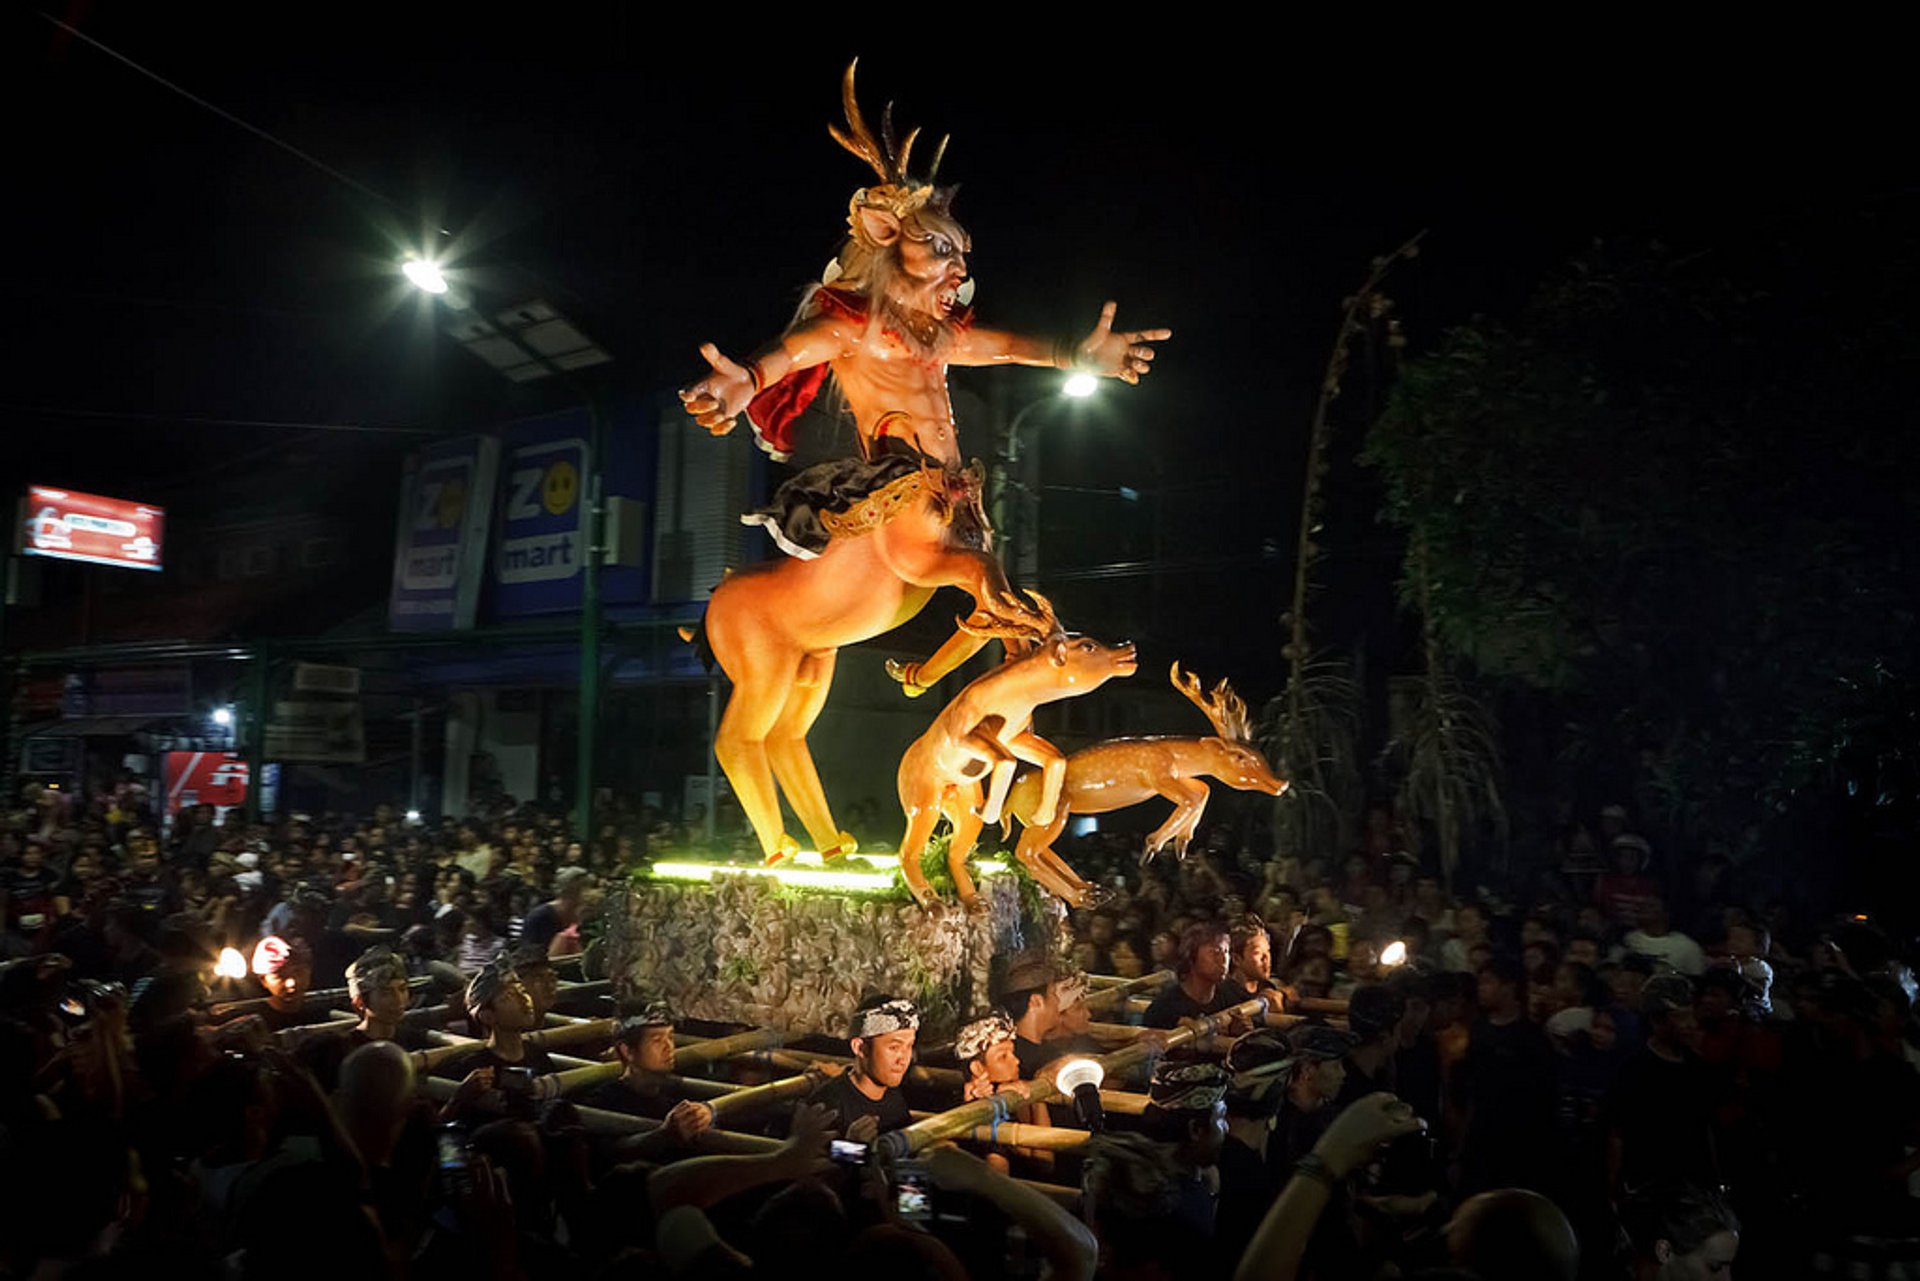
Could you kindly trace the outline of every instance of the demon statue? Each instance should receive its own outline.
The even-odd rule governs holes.
[[[835,140],[871,167],[878,181],[853,193],[848,238],[820,284],[810,289],[787,331],[745,361],[731,360],[709,343],[699,349],[712,371],[679,393],[688,413],[716,436],[729,433],[744,413],[761,447],[779,459],[788,453],[795,420],[832,377],[857,428],[860,456],[807,468],[781,486],[769,507],[743,519],[766,527],[786,555],[730,575],[714,590],[703,621],[707,644],[734,686],[715,741],[716,755],[771,863],[795,853],[798,843],[783,831],[776,783],[823,855],[849,854],[856,842],[834,822],[805,740],[828,695],[838,649],[882,635],[916,614],[939,587],[958,587],[973,597],[972,623],[1040,641],[1056,629],[1051,613],[1011,587],[994,555],[976,468],[964,468],[945,377],[948,366],[1012,364],[1068,368],[1137,383],[1170,330],[1116,331],[1110,302],[1085,340],[1060,345],[975,324],[967,262],[972,243],[950,210],[952,190],[934,186],[944,140],[922,177],[910,172],[918,129],[895,142],[889,109],[876,138],[857,107],[852,64],[843,81],[845,128],[829,127]]]

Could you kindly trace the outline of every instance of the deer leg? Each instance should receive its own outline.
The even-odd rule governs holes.
[[[969,907],[978,901],[976,888],[966,869],[966,860],[977,841],[983,823],[977,812],[981,800],[979,782],[966,782],[949,787],[946,792],[945,813],[953,828],[948,853],[949,869],[961,902]]]
[[[921,906],[929,905],[934,899],[934,893],[921,868],[921,861],[940,814],[938,799],[929,799],[923,803],[907,805],[907,827],[901,843],[900,856],[902,874],[910,891]]]
[[[1192,835],[1192,825],[1197,823],[1210,794],[1207,784],[1200,780],[1189,778],[1169,778],[1156,788],[1159,794],[1175,804],[1175,808],[1166,821],[1146,839],[1143,861],[1149,860],[1169,843],[1179,837],[1176,852],[1182,856]]]
[[[800,662],[798,674],[781,714],[767,738],[767,754],[778,784],[824,858],[853,852],[857,845],[853,838],[836,827],[805,738],[824,705],[830,689],[835,666],[836,652],[807,654]]]
[[[1018,760],[1039,767],[1041,774],[1040,797],[1034,808],[1032,821],[1042,824],[1051,824],[1058,808],[1066,770],[1066,758],[1049,742],[1028,729],[1003,741],[1009,753]],[[1000,771],[996,770],[992,793],[988,799],[988,812],[982,815],[987,822],[997,821],[1001,806],[1011,785],[1013,767],[1009,764],[1005,769],[1004,781]]]

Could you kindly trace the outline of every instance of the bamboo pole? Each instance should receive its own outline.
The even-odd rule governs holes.
[[[785,1100],[802,1098],[812,1093],[819,1083],[812,1077],[803,1075],[783,1079],[757,1086],[735,1089],[712,1100],[709,1105],[714,1114],[715,1124],[724,1119],[742,1117]]]
[[[767,1059],[773,1066],[792,1071],[804,1071],[809,1065],[828,1064],[850,1067],[854,1061],[851,1057],[785,1048],[768,1053]],[[923,1086],[958,1090],[964,1086],[964,1074],[954,1069],[916,1065],[910,1068],[905,1079],[907,1083]]]
[[[784,1145],[782,1140],[710,1127],[694,1138],[691,1146],[693,1154],[766,1155],[777,1151]],[[615,1135],[638,1135],[652,1132],[660,1126],[660,1121],[592,1107],[576,1107],[582,1122],[591,1132]],[[1018,1181],[1063,1206],[1073,1208],[1079,1205],[1080,1191],[1074,1188],[1023,1179]],[[421,1090],[439,1103],[449,1100],[458,1085],[448,1080],[429,1078],[419,1081]]]
[[[768,1028],[760,1028],[675,1048],[675,1069],[681,1071],[690,1066],[707,1066],[727,1058],[763,1050],[778,1050],[790,1040],[796,1039],[801,1034],[783,1032]]]
[[[1130,980],[1116,980],[1110,985],[1089,993],[1084,1000],[1089,1009],[1102,1009],[1129,1001],[1139,993],[1147,991],[1156,992],[1174,980],[1174,975],[1169,971],[1161,970]]]
[[[929,1120],[880,1136],[875,1144],[895,1159],[905,1158],[935,1142],[971,1134],[977,1127],[1007,1116],[1011,1109],[1023,1105],[1016,1097],[999,1095],[961,1105]],[[1165,1031],[1161,1037],[1139,1039],[1098,1059],[1107,1077],[1116,1077],[1145,1061],[1149,1055],[1211,1036],[1237,1019],[1257,1020],[1266,1014],[1267,1002],[1256,996],[1217,1013]],[[1049,1081],[1034,1081],[1025,1102],[1042,1103],[1064,1097]]]
[[[215,1003],[208,1007],[208,1013],[213,1019],[224,1020],[242,1015],[260,1013],[269,1007],[269,997],[258,997]],[[308,991],[303,998],[303,1008],[331,1007],[350,1004],[349,989],[341,988]],[[426,975],[408,980],[409,991],[418,991],[434,981]]]
[[[976,1142],[1002,1148],[1013,1147],[1045,1151],[1071,1150],[1082,1146],[1094,1136],[1089,1131],[1016,1122],[1002,1122],[997,1126],[979,1125],[966,1137]]]

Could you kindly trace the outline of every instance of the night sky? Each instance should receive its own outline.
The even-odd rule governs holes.
[[[17,103],[7,384],[8,488],[32,478],[140,497],[189,493],[200,469],[239,457],[264,468],[313,446],[312,432],[190,419],[468,429],[542,407],[444,337],[392,270],[400,249],[432,243],[482,291],[551,299],[617,356],[620,385],[637,392],[685,382],[704,338],[738,355],[775,331],[839,242],[847,197],[866,171],[826,137],[844,61],[858,51],[869,110],[893,98],[900,121],[953,135],[942,178],[959,182],[983,320],[1049,334],[1082,333],[1104,297],[1119,299],[1121,324],[1172,326],[1155,374],[1138,390],[1111,384],[1096,411],[1044,425],[1048,483],[1170,488],[1162,551],[1191,560],[1182,609],[1217,609],[1245,642],[1222,660],[1263,652],[1291,551],[1304,427],[1341,299],[1375,255],[1426,228],[1425,253],[1391,284],[1416,350],[1476,312],[1509,313],[1544,274],[1598,235],[1657,237],[1684,247],[1729,227],[1784,227],[1835,202],[1880,200],[1909,178],[1876,137],[1897,127],[1864,67],[1835,92],[1765,55],[1616,31],[1526,52],[1523,33],[1430,40],[1409,29],[1269,33],[1281,15],[1202,26],[1177,14],[1100,18],[1120,39],[1029,36],[998,20],[924,7],[872,19],[874,39],[841,16],[785,31],[716,9],[705,41],[642,14],[569,19],[555,9],[479,21],[472,9],[401,21],[393,8],[314,7],[303,17],[153,18],[148,6],[75,4],[59,14],[123,55],[340,171],[343,182],[19,9],[5,17]],[[1395,556],[1357,495],[1327,568],[1386,599]],[[1012,377],[1014,405],[1045,391],[1040,374],[960,372],[957,387]],[[1054,516],[1084,530],[1130,523],[1090,500],[1082,519],[1062,499]],[[328,438],[325,448],[397,451],[410,438],[377,434]],[[963,445],[985,453],[988,434],[963,422]],[[1142,550],[1136,521],[1118,556]]]

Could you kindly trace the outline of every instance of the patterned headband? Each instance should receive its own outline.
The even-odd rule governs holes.
[[[652,1001],[636,1009],[630,1009],[617,1019],[614,1026],[614,1039],[621,1040],[649,1028],[662,1027],[672,1029],[674,1022],[672,1011],[665,1001]]]
[[[1209,1110],[1224,1097],[1232,1078],[1224,1069],[1210,1062],[1173,1067],[1165,1066],[1155,1072],[1149,1091],[1151,1103],[1165,1110]]]
[[[956,1057],[964,1063],[982,1056],[994,1045],[1013,1039],[1016,1033],[1013,1023],[1004,1014],[994,1013],[970,1023],[961,1029],[956,1038],[954,1049]]]
[[[855,1012],[848,1039],[864,1039],[899,1030],[917,1030],[920,1022],[918,1011],[912,1002],[903,998],[897,998],[875,1007]]]

